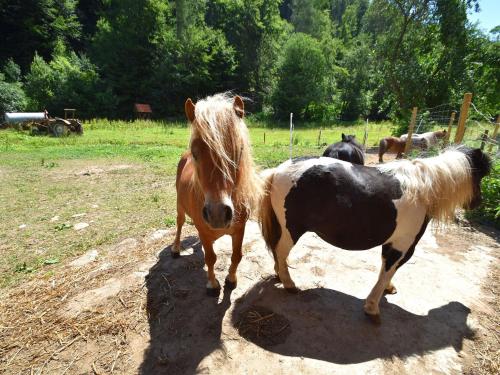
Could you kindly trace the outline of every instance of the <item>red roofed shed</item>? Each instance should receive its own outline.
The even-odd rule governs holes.
[[[146,119],[150,118],[152,113],[152,110],[150,105],[148,104],[140,104],[136,103],[135,105],[134,103],[134,111],[136,114],[137,118]]]

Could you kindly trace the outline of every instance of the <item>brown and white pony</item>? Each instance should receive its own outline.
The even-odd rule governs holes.
[[[327,157],[288,161],[266,172],[266,191],[263,196],[259,215],[263,236],[275,259],[275,270],[287,291],[298,292],[288,270],[287,256],[305,232],[314,232],[325,241],[337,247],[348,250],[363,250],[382,245],[382,265],[378,280],[366,300],[364,310],[375,323],[380,321],[379,302],[384,292],[395,293],[392,279],[397,269],[410,259],[430,220],[441,221],[451,220],[457,207],[474,208],[481,202],[480,180],[490,172],[491,160],[479,149],[460,147],[430,158],[398,161],[374,167],[366,167]]]
[[[434,145],[438,143],[439,140],[444,138],[447,134],[447,132],[444,128],[443,130],[423,133],[421,134],[412,134],[412,146],[416,147],[420,147],[425,150]],[[406,142],[408,135],[404,133],[400,138],[401,140]]]
[[[242,257],[242,243],[246,221],[258,203],[262,190],[262,183],[254,167],[249,140],[248,130],[244,121],[244,104],[241,97],[227,94],[218,94],[199,101],[195,105],[189,98],[185,103],[185,113],[191,125],[190,149],[182,155],[178,165],[176,182],[177,198],[177,231],[171,254],[173,258],[180,257],[180,237],[186,214],[190,216],[197,230],[205,252],[205,262],[208,272],[207,295],[218,296],[220,291],[220,285],[214,274],[214,265],[217,258],[213,248],[214,241],[227,234],[232,237],[232,252],[231,263],[225,283],[226,287],[234,289],[237,282],[236,271]]]
[[[406,143],[408,135],[404,134],[400,137],[386,137],[381,140],[379,144],[379,162],[382,163],[383,161],[383,155],[387,152],[392,152],[397,154],[396,158],[398,159],[402,158]],[[411,147],[417,147],[425,150],[434,145],[441,139],[442,139],[446,136],[447,132],[446,130],[439,130],[441,131],[428,132],[420,134],[413,134],[412,137]]]

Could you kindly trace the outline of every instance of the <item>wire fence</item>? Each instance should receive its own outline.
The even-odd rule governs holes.
[[[488,113],[484,113],[477,108],[475,104],[471,101],[465,125],[465,130],[463,138],[459,143],[476,148],[480,148],[487,153],[494,159],[500,159],[500,133],[498,129],[499,115],[495,117]],[[454,143],[456,133],[460,116],[460,109],[450,103],[431,108],[427,108],[419,110],[415,122],[414,133],[419,134],[440,130],[447,130],[449,133],[445,142],[440,142],[430,150],[412,149],[411,157],[423,157],[428,156],[438,149]]]

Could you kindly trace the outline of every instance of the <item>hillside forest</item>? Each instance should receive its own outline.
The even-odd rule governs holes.
[[[459,104],[465,91],[472,92],[475,105],[486,113],[499,113],[500,93],[500,25],[486,34],[467,20],[467,14],[479,10],[479,0],[125,0],[0,0],[0,111],[39,111],[46,109],[52,114],[61,114],[63,108],[76,108],[80,118],[129,118],[133,116],[133,103],[150,103],[156,118],[174,117],[182,113],[184,100],[189,96],[194,99],[229,89],[248,98],[250,112],[277,119],[286,119],[290,111],[298,118],[313,121],[356,120],[363,117],[376,120],[405,118],[413,106],[430,108],[448,103]]]

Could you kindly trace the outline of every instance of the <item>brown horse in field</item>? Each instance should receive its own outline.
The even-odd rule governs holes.
[[[190,149],[183,154],[178,165],[176,182],[177,198],[177,231],[172,250],[172,258],[180,257],[180,237],[186,214],[190,216],[197,230],[205,252],[205,261],[208,271],[207,294],[211,296],[218,296],[220,292],[220,285],[214,275],[214,265],[217,258],[213,248],[214,241],[227,234],[232,237],[232,250],[231,264],[225,282],[225,286],[232,289],[236,287],[237,280],[236,271],[242,257],[242,243],[246,221],[258,203],[262,192],[262,183],[254,167],[249,141],[248,130],[243,119],[244,115],[244,104],[242,98],[238,96],[231,97],[227,94],[218,94],[199,101],[195,105],[189,98],[185,103],[186,116],[191,124]]]
[[[382,139],[379,144],[379,162],[382,163],[383,161],[382,157],[385,152],[392,152],[397,153],[396,159],[402,158],[405,147],[408,135],[404,133],[400,138],[394,137],[387,137]],[[437,143],[439,140],[444,138],[447,134],[447,130],[439,130],[441,131],[428,132],[420,134],[412,134],[411,147],[418,147],[425,150]]]

